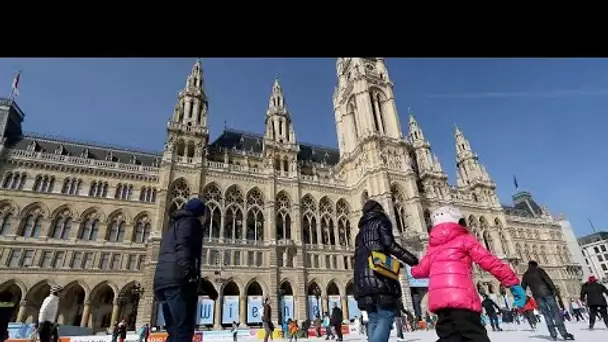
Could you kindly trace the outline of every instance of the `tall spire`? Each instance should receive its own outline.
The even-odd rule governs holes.
[[[454,130],[456,149],[459,160],[461,158],[466,158],[470,155],[473,154],[469,141],[464,137],[464,135],[460,129],[455,125],[454,126]]]
[[[279,81],[278,78],[276,78],[273,85],[268,107],[267,116],[275,114],[287,114],[286,106],[285,102],[284,93]]]
[[[186,91],[191,90],[189,91],[195,90],[204,91],[204,85],[203,72],[202,61],[199,57],[195,63],[190,74],[187,78],[186,85],[184,89]]]
[[[266,138],[277,141],[281,143],[295,143],[295,132],[286,106],[284,93],[279,81],[276,77],[273,86],[269,101],[269,106],[266,115]]]
[[[477,154],[474,153],[468,140],[464,136],[463,132],[454,124],[454,132],[457,157],[456,159],[457,169],[464,183],[470,185],[476,182],[488,183],[490,186],[492,182],[486,170],[479,162]]]
[[[202,63],[200,59],[197,59],[186,79],[186,84],[183,90],[178,94],[178,101],[175,107],[172,122],[186,125],[183,127],[202,127],[206,128],[207,120],[208,100],[204,90],[204,83]],[[180,125],[173,125],[177,127]]]
[[[424,142],[425,140],[423,133],[416,120],[411,110],[411,108],[408,108],[409,116],[409,131],[410,139],[412,143],[419,142]]]

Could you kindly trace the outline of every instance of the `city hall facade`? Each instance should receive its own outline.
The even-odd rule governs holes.
[[[303,320],[337,303],[351,317],[358,314],[352,299],[354,240],[363,202],[368,198],[380,201],[391,218],[396,237],[410,249],[422,254],[428,239],[429,211],[446,203],[458,206],[465,215],[471,231],[490,249],[522,275],[527,260],[538,260],[554,279],[564,297],[576,296],[580,285],[578,268],[567,249],[558,218],[534,201],[529,193],[517,193],[511,206],[500,205],[495,185],[462,132],[455,127],[457,182],[452,186],[413,115],[402,131],[393,93],[393,85],[383,58],[337,58],[337,78],[333,99],[338,148],[301,144],[297,139],[284,93],[277,79],[270,87],[268,111],[259,118],[265,121],[265,132],[258,134],[226,129],[215,141],[209,141],[208,106],[201,61],[195,63],[167,123],[167,138],[161,152],[146,152],[21,133],[25,114],[13,99],[0,99],[0,292],[10,292],[18,307],[13,318],[19,322],[33,322],[51,284],[64,285],[59,316],[59,323],[91,327],[100,332],[122,317],[137,325],[147,322],[163,325],[151,290],[160,239],[172,213],[195,195],[203,198],[210,210],[210,222],[204,233],[203,275],[221,294],[216,302],[201,297],[200,324],[220,329],[235,320],[244,325],[257,325],[261,298],[270,297],[274,321],[281,315]],[[406,307],[424,313],[426,309],[426,282],[412,281],[404,271],[401,281]],[[492,276],[476,268],[474,274],[479,290],[502,300],[501,287]]]

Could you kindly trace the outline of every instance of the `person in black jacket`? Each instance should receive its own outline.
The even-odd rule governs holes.
[[[396,243],[393,235],[391,222],[380,204],[373,200],[368,200],[364,205],[362,211],[363,213],[358,225],[360,230],[356,237],[355,248],[355,267],[354,272],[355,294],[359,309],[367,311],[369,322],[368,341],[383,342],[388,341],[395,315],[395,311],[402,295],[400,285],[398,281],[375,273],[369,266],[368,258],[373,250],[390,255],[411,266],[418,265],[418,258]]]
[[[163,233],[154,278],[154,293],[157,300],[162,303],[162,308],[169,339],[173,342],[192,342],[196,324],[202,248],[203,232],[201,219],[205,220],[206,209],[204,204],[199,198],[193,198],[180,210],[176,211],[172,216],[172,221],[168,229]]]
[[[336,341],[343,341],[342,326],[343,319],[343,315],[342,310],[338,307],[337,303],[334,303],[330,319],[330,324],[334,329],[337,337]]]
[[[486,293],[483,296],[482,306],[485,310],[488,317],[490,321],[493,331],[503,331],[499,326],[498,316],[498,312],[502,312],[500,308]]]
[[[522,278],[521,285],[525,291],[529,287],[538,306],[545,319],[547,327],[553,340],[557,340],[557,333],[556,328],[565,340],[574,340],[573,335],[569,333],[566,329],[562,315],[555,298],[557,293],[556,287],[547,273],[540,267],[536,261],[532,260],[528,264],[528,268]]]
[[[597,278],[595,276],[591,275],[581,289],[580,298],[582,302],[586,302],[589,309],[589,329],[592,330],[594,326],[596,318],[599,313],[608,328],[608,317],[607,308],[608,304],[604,295],[608,295],[608,289],[603,285],[597,282]]]

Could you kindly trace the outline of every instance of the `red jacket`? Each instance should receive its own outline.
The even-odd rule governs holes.
[[[519,309],[519,312],[523,312],[532,311],[539,308],[538,307],[536,301],[535,302],[534,298],[528,296],[527,299],[526,303],[523,308]]]
[[[479,241],[463,227],[455,223],[441,223],[431,228],[428,250],[419,265],[412,267],[411,273],[414,278],[429,278],[429,308],[431,312],[436,312],[441,309],[449,308],[470,310],[476,312],[482,312],[480,297],[473,282],[472,273],[472,266],[474,262],[497,278],[506,288],[519,284],[519,279],[510,267],[501,261],[489,251],[483,247]]]

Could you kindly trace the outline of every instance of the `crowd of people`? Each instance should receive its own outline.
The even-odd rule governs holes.
[[[431,215],[432,224],[426,254],[420,259],[400,245],[395,239],[391,222],[380,203],[368,199],[363,207],[355,242],[354,271],[355,299],[362,314],[352,324],[371,342],[387,342],[394,328],[399,340],[404,340],[404,332],[434,329],[441,342],[454,341],[489,342],[486,324],[496,331],[503,331],[502,325],[520,324],[525,319],[533,330],[543,316],[552,340],[557,340],[559,334],[565,340],[574,340],[574,336],[567,331],[564,320],[588,321],[589,328],[593,329],[597,316],[608,326],[607,302],[608,290],[592,276],[581,288],[580,303],[571,299],[568,309],[562,302],[551,278],[536,261],[530,261],[521,281],[511,267],[487,250],[468,230],[463,216],[457,208],[450,206],[438,208]],[[202,200],[193,198],[172,215],[172,220],[161,241],[154,279],[154,294],[160,304],[170,342],[192,342],[196,325],[198,297],[204,295],[214,300],[218,297],[217,291],[201,278],[202,231],[209,220],[208,212]],[[311,326],[320,338],[323,327],[326,340],[342,341],[343,312],[335,303],[330,313],[326,312],[312,321],[306,321],[300,326],[297,320],[290,319],[280,323],[284,337],[291,341],[308,336],[308,330]],[[414,315],[404,308],[399,274],[402,264],[410,265],[413,278],[429,278],[428,301],[429,312],[423,317]],[[38,317],[36,328],[41,342],[59,342],[56,323],[62,287],[52,286],[48,297],[44,299]],[[509,308],[502,308],[487,295],[480,296],[473,282],[472,273],[474,263],[500,281],[512,294],[514,301]],[[264,298],[262,321],[265,342],[272,339],[274,329],[270,298]],[[6,339],[6,328],[13,311],[0,297],[0,338]],[[112,328],[113,342],[125,342],[128,324],[123,320]],[[151,327],[146,324],[138,330],[140,342],[147,342]],[[232,330],[234,341],[238,339],[238,322],[234,322]],[[528,288],[532,296],[525,295]]]

